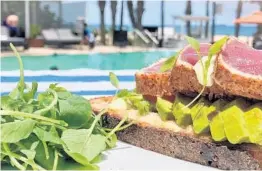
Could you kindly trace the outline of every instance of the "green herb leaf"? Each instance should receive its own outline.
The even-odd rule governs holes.
[[[175,65],[178,58],[181,52],[181,49],[180,51],[176,53],[176,54],[165,61],[160,68],[160,72],[165,72],[171,70],[174,66]]]
[[[130,91],[127,90],[127,89],[123,89],[119,91],[118,92],[116,96],[120,98],[123,97],[129,96],[130,95]]]
[[[72,96],[65,100],[58,100],[59,106],[59,119],[63,120],[68,124],[70,128],[76,128],[74,129],[80,128],[91,118],[92,112],[91,106],[88,100],[80,96],[72,95]]]
[[[25,88],[24,75],[24,70],[23,63],[21,57],[14,46],[12,45],[14,44],[10,43],[10,46],[18,60],[19,64],[20,72],[20,80],[18,84],[16,89],[12,92],[11,93],[10,95],[13,96],[17,96],[17,91],[19,91],[20,95],[20,97],[23,97],[23,93]]]
[[[217,41],[213,44],[211,46],[209,49],[209,55],[207,56],[211,56],[216,54],[220,52],[223,46],[227,41],[229,38],[228,36],[224,36],[224,37]]]
[[[206,77],[203,78],[205,79],[204,82],[207,83],[208,79],[207,73],[208,73],[209,68],[211,64],[211,60],[213,56],[214,55],[218,54],[222,49],[223,45],[227,42],[228,38],[226,35],[225,37],[224,37],[217,41],[212,45],[211,46],[209,49],[208,55],[208,59],[205,63],[205,69]],[[209,75],[209,79],[211,79],[213,78],[210,78],[212,76],[210,75]]]
[[[15,143],[20,141],[20,140],[28,138],[28,137],[32,132],[36,123],[36,121],[29,119],[25,119],[27,120],[13,122],[1,124],[1,142],[10,143]]]
[[[35,150],[22,149],[21,152],[26,155],[29,160],[33,160],[34,159],[36,154]]]
[[[119,81],[116,75],[112,72],[110,72],[109,75],[110,81],[113,86],[118,89],[119,89]]]
[[[20,98],[20,93],[18,88],[13,89],[9,94],[9,97],[13,98],[11,99],[16,99]]]
[[[37,82],[32,82],[32,86],[30,91],[26,93],[25,92],[23,96],[25,100],[26,102],[27,100],[27,102],[32,99],[34,99],[36,92],[37,92],[38,84]]]
[[[134,105],[139,112],[140,115],[145,115],[149,113],[150,109],[150,103],[148,101],[142,100],[144,101],[134,102]]]
[[[200,44],[197,40],[192,37],[187,36],[185,37],[188,42],[195,51],[199,52],[200,50]]]
[[[90,161],[88,161],[86,157],[79,153],[74,153],[70,152],[67,150],[65,150],[67,154],[71,157],[77,162],[88,168],[87,170],[97,170],[98,168],[98,167],[90,163]]]
[[[113,135],[109,137],[107,142],[106,142],[109,147],[110,148],[111,148],[115,147],[117,142],[117,138],[116,134],[111,134]]]
[[[103,151],[106,149],[106,139],[104,136],[97,134],[96,135],[92,134],[88,137],[90,130],[86,129],[72,130],[74,129],[69,129],[64,131],[63,131],[61,139],[65,142],[67,148],[70,153],[78,153],[85,157],[88,161],[91,161],[92,160]]]
[[[62,144],[62,141],[59,136],[54,127],[52,127],[50,131],[47,131],[41,128],[37,127],[33,130],[33,131],[40,140],[46,142],[51,142],[57,144]]]
[[[1,102],[0,103],[1,109],[5,110],[12,109],[12,105],[11,107],[10,104],[15,102],[15,100],[8,96],[1,96]]]

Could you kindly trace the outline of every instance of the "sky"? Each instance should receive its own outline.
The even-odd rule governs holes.
[[[71,1],[64,2],[63,11],[63,17],[66,22],[74,22],[77,16],[87,16],[89,25],[98,25],[100,22],[100,16],[99,9],[97,1],[87,1],[77,2],[75,0],[73,4]],[[161,2],[157,0],[153,1],[147,1],[145,3],[145,10],[142,21],[143,25],[160,25],[161,20],[160,17],[160,4]],[[216,1],[220,4],[222,4],[222,14],[218,14],[216,20],[216,24],[227,25],[232,25],[236,15],[237,1],[224,1]],[[186,3],[185,1],[177,1],[165,0],[165,25],[172,25],[173,21],[172,16],[177,15],[184,15]],[[204,16],[206,9],[205,0],[192,0],[192,11],[193,15]],[[259,10],[259,6],[257,4],[253,4],[245,2],[243,6],[242,16],[247,15],[255,11]],[[105,20],[106,24],[111,25],[111,15],[110,2],[111,1],[107,0],[105,10]],[[124,25],[129,25],[131,24],[128,13],[126,2],[124,2]],[[118,0],[116,19],[117,25],[120,24],[120,16],[121,2],[122,1]],[[57,5],[55,4],[50,8],[54,11],[57,11]],[[211,13],[212,6],[210,2],[210,15]],[[87,12],[87,15],[84,14]],[[87,2],[87,6],[85,3]]]

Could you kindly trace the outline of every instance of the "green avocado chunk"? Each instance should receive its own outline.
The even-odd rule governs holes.
[[[222,141],[226,140],[226,137],[224,131],[223,125],[223,121],[220,114],[224,109],[227,103],[228,104],[230,102],[220,99],[216,101],[209,107],[210,112],[208,116],[208,119],[210,123],[210,130],[212,137],[215,141]]]
[[[241,127],[242,120],[240,119],[235,119],[235,117],[239,118],[239,115],[235,116],[236,112],[238,114],[243,114],[243,109],[247,108],[248,104],[244,99],[239,98],[231,102],[225,106],[221,112],[213,117],[210,123],[210,129],[212,137],[215,141],[224,141],[228,139],[231,142],[242,141],[241,138],[244,142],[246,139],[245,131],[238,130],[239,127]],[[244,136],[243,134],[239,132],[243,132]],[[244,137],[240,138],[239,136]]]
[[[246,124],[247,129],[249,133],[249,136],[251,143],[254,143],[262,145],[262,103],[258,103],[252,106],[245,112],[244,117]]]
[[[187,126],[191,124],[192,124],[191,113],[191,109],[194,104],[190,106],[186,106],[192,101],[192,99],[181,94],[177,94],[175,100],[175,101],[173,105],[173,114],[175,118],[177,124],[181,126]]]
[[[193,128],[195,132],[195,133],[199,134],[201,133],[205,133],[209,131],[209,123],[208,118],[207,116],[209,112],[209,108],[210,102],[204,98],[201,98],[197,103],[191,110],[191,115],[193,122]]]
[[[170,102],[159,97],[157,97],[156,108],[161,119],[165,121],[172,118],[172,105],[174,105]]]
[[[238,99],[234,101],[233,101],[230,106],[225,109],[221,114],[223,121],[224,126],[224,130],[226,137],[231,144],[236,144],[245,142],[249,142],[249,134],[247,128],[246,130],[246,126],[244,118],[244,112],[247,108],[249,104],[248,104],[246,100],[242,99]]]

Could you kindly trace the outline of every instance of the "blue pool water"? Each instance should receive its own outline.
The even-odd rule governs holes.
[[[100,54],[100,53],[85,55],[60,55],[38,56],[22,56],[23,63],[26,70],[48,70],[52,67],[56,66],[60,70],[68,70],[73,69],[86,68],[104,70],[121,70],[140,69],[156,61],[161,58],[170,56],[176,52],[172,51],[148,51],[146,52],[142,52],[120,53],[116,53]],[[18,69],[18,63],[16,57],[9,57],[5,58],[1,58],[1,71],[7,71],[14,70]]]

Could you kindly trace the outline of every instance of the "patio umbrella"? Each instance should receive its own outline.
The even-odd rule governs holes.
[[[262,24],[262,11],[259,11],[255,12],[252,14],[248,16],[241,17],[235,20],[234,23],[241,24]]]

